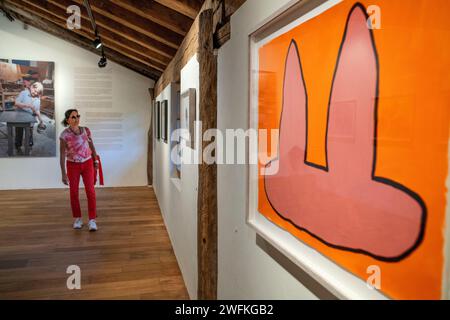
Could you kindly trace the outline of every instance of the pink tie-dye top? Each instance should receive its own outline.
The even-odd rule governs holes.
[[[65,129],[61,134],[59,138],[66,142],[66,157],[68,161],[81,163],[86,161],[91,158],[92,152],[89,146],[89,142],[91,138],[91,134],[90,130],[86,127],[80,127],[81,131],[81,134],[77,135],[69,128]]]

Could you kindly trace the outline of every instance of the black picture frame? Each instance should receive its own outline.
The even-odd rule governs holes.
[[[161,139],[164,143],[168,143],[168,100],[164,100],[161,104]]]
[[[155,105],[155,117],[156,127],[155,125],[156,133],[156,137],[157,141],[160,141],[161,139],[161,104],[158,100]]]

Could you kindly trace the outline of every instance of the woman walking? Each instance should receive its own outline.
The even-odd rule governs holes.
[[[74,220],[73,229],[81,229],[83,225],[79,199],[79,186],[80,176],[82,177],[88,201],[88,205],[89,223],[88,222],[89,231],[97,231],[96,216],[96,197],[94,184],[95,172],[99,165],[95,148],[92,139],[90,130],[86,127],[79,126],[80,120],[80,115],[76,109],[70,109],[65,112],[65,118],[62,123],[67,128],[60,134],[60,163],[63,183],[70,186],[70,197],[72,212]],[[67,174],[66,171],[66,164],[67,166]]]

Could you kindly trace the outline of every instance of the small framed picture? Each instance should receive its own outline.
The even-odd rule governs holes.
[[[155,136],[158,142],[161,138],[161,105],[160,101],[157,101],[155,104],[155,128],[156,132]]]
[[[195,146],[196,137],[195,134],[196,130],[195,129],[195,123],[197,115],[196,112],[196,89],[190,88],[181,94],[181,110],[182,120],[181,127],[186,130],[189,134],[189,138],[186,142],[186,146],[193,149]]]

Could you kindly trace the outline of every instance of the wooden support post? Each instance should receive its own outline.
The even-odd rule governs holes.
[[[217,164],[209,165],[202,163],[199,167],[198,206],[198,300],[217,300],[217,217],[218,213],[217,202]],[[213,17],[213,10],[209,9],[204,11],[200,14],[199,25],[199,42],[198,55],[200,67],[200,120],[202,124],[201,138],[206,130],[217,128],[217,57],[214,53],[214,49],[213,36],[214,32]],[[204,145],[202,151],[210,143],[206,142],[200,142]]]
[[[154,106],[155,101],[154,92],[154,88],[149,88],[150,99],[151,107],[151,116],[150,125],[148,133],[148,148],[147,169],[148,185],[152,186],[153,184],[153,132],[155,109],[154,111],[155,105]]]

